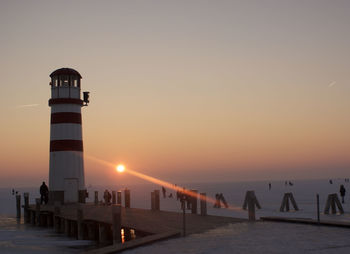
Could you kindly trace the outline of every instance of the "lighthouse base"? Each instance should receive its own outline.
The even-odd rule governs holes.
[[[68,203],[73,203],[71,202],[66,202],[65,199],[64,195],[64,191],[49,191],[49,202],[47,202],[51,205],[54,205],[56,201],[57,202],[61,204]],[[78,193],[78,198],[77,202],[80,203],[85,203],[86,201],[87,195],[87,191],[85,190],[79,190]]]

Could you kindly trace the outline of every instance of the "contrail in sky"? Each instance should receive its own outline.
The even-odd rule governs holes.
[[[16,108],[20,108],[35,107],[41,105],[39,104],[25,104],[23,105],[17,105]]]
[[[333,87],[336,83],[336,81],[331,82],[328,86],[329,87]]]

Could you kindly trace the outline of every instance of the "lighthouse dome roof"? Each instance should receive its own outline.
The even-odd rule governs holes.
[[[51,78],[55,76],[67,75],[71,75],[78,76],[80,78],[82,78],[79,72],[71,68],[61,68],[59,69],[58,69],[52,72],[50,75]]]

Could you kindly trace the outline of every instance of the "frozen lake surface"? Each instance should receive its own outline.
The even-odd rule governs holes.
[[[128,251],[128,253],[263,253],[350,253],[350,229],[267,222],[260,222],[256,223],[239,223],[216,229],[205,233],[158,243],[148,246]],[[320,195],[321,220],[333,220],[350,222],[350,200],[349,196],[350,184],[344,182],[344,179],[333,179],[333,184],[329,184],[328,180],[293,181],[293,186],[285,185],[284,181],[271,182],[272,187],[269,191],[268,182],[204,183],[178,185],[191,189],[195,189],[199,192],[204,192],[210,197],[214,197],[216,193],[222,193],[232,209],[222,209],[213,208],[213,204],[208,203],[208,214],[247,218],[247,212],[241,209],[247,189],[254,191],[263,209],[257,211],[257,219],[261,216],[277,216],[307,218],[316,218],[316,194]],[[88,241],[78,241],[54,234],[53,231],[20,224],[13,218],[15,214],[15,199],[10,189],[0,189],[0,201],[2,205],[0,211],[0,253],[74,253],[82,250],[76,247],[88,244]],[[127,186],[121,185],[102,187],[88,186],[91,203],[94,191],[99,190],[101,200],[104,189],[115,190],[122,190],[126,187],[131,190],[131,207],[150,209],[150,192],[161,187],[154,184],[142,184],[144,185]],[[328,193],[339,193],[339,184],[343,184],[348,191],[345,200],[344,209],[346,214],[324,215],[323,211]],[[292,192],[300,210],[287,213],[278,212],[285,192]],[[173,193],[174,198],[161,198],[161,210],[180,211],[179,204],[176,200],[174,191],[167,189],[167,195]],[[22,188],[16,189],[19,193],[30,192],[31,204],[38,195],[38,188]]]

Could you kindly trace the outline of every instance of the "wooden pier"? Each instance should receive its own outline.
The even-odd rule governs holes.
[[[115,253],[129,248],[133,248],[160,240],[181,236],[183,232],[183,214],[179,212],[174,212],[120,207],[122,206],[114,204],[110,205],[98,205],[88,203],[88,204],[45,205],[31,205],[25,209],[26,216],[25,221],[35,225],[54,228],[56,232],[65,234],[70,237],[78,239],[91,240],[95,241],[103,247],[87,251],[90,253]],[[186,230],[186,234],[201,233],[214,228],[226,225],[226,224],[242,222],[247,220],[228,217],[192,214],[193,213],[185,213]]]

